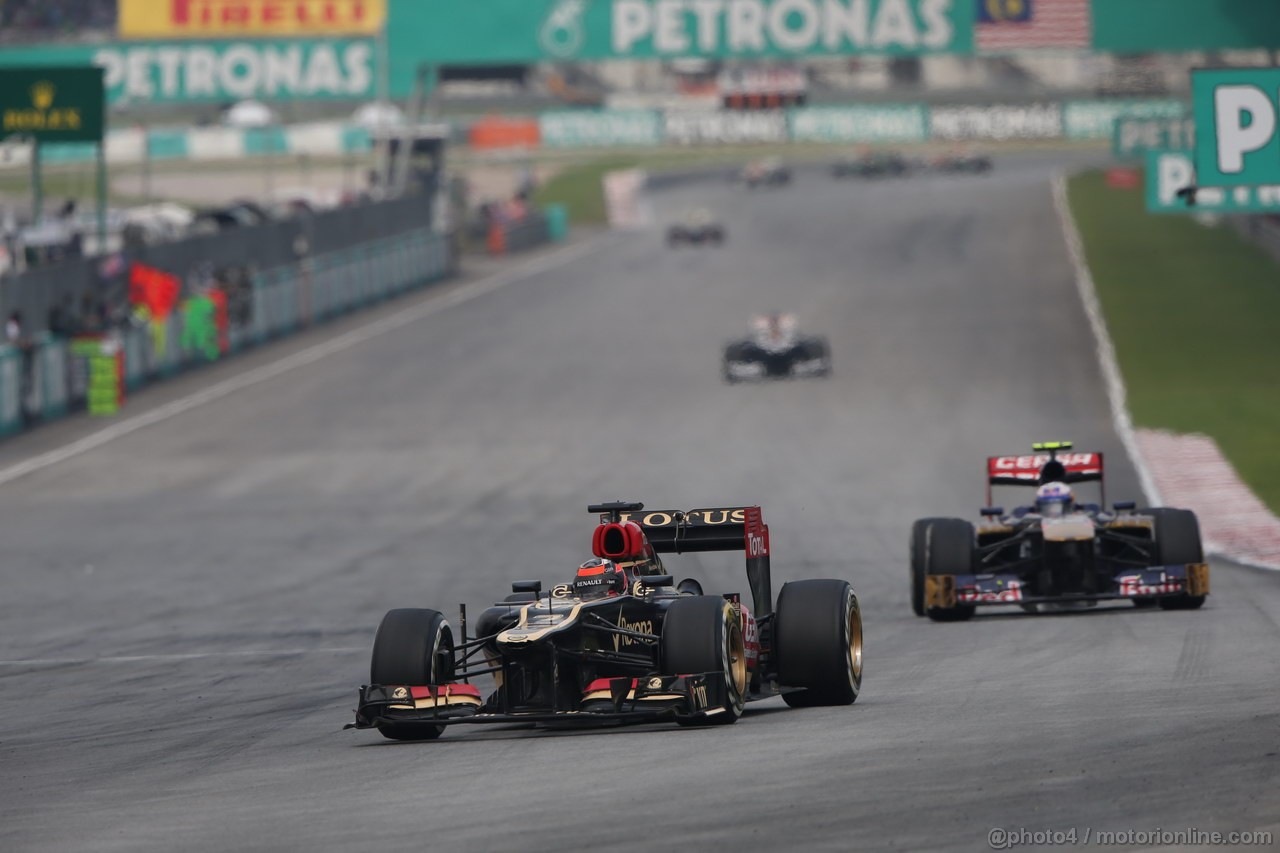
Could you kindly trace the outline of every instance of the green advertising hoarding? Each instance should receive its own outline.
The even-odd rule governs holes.
[[[0,68],[0,138],[19,136],[32,138],[41,143],[66,142],[101,142],[104,132],[104,91],[102,70],[86,63],[78,67],[53,67]]]
[[[660,112],[651,110],[556,110],[542,113],[539,118],[541,144],[546,147],[569,147],[653,146],[662,142],[662,124]]]
[[[314,39],[281,41],[236,40],[209,42],[145,42],[98,45],[72,44],[25,48],[8,48],[0,51],[0,68],[20,66],[93,65],[104,69],[107,100],[109,104],[152,103],[224,102],[254,98],[266,100],[323,99],[360,100],[374,97],[376,77],[373,39]]]
[[[1112,139],[1115,122],[1121,117],[1180,117],[1186,113],[1186,103],[1173,99],[1099,99],[1066,101],[1063,106],[1063,122],[1065,135],[1071,139]]]
[[[1148,151],[1192,150],[1195,146],[1194,122],[1189,116],[1179,117],[1152,117],[1122,116],[1115,121],[1112,142],[1112,152],[1115,159],[1144,161]]]
[[[392,4],[388,35],[395,91],[406,90],[419,64],[473,65],[583,59],[640,59],[772,57],[864,54],[903,55],[972,52],[975,0],[657,0],[428,0]]]
[[[1235,187],[1197,187],[1195,194],[1195,206],[1189,206],[1185,197],[1179,196],[1178,192],[1197,183],[1197,175],[1191,151],[1151,151],[1147,152],[1146,181],[1146,208],[1153,213],[1280,213],[1280,185],[1239,186]]]
[[[865,142],[912,142],[925,140],[928,135],[927,109],[921,104],[893,105],[814,106],[795,109],[789,113],[791,141],[806,142],[860,143]]]
[[[1101,52],[1131,53],[1263,48],[1280,49],[1280,9],[1274,0],[1092,0],[1093,48]]]
[[[1195,161],[1201,184],[1205,186],[1226,186],[1280,184],[1280,68],[1233,68],[1227,69],[1193,70],[1192,75],[1193,116],[1200,131],[1195,149]]]

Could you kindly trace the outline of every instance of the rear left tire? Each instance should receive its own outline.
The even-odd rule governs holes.
[[[1204,557],[1197,516],[1190,510],[1170,508],[1156,508],[1148,511],[1154,518],[1155,557],[1158,565],[1177,565],[1204,562]],[[1201,608],[1205,601],[1205,596],[1180,595],[1180,596],[1158,598],[1159,607],[1165,610],[1188,610]]]

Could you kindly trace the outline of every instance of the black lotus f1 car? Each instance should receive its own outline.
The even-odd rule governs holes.
[[[889,152],[869,153],[857,158],[840,160],[833,164],[831,170],[832,175],[837,178],[850,177],[862,178],[903,177],[913,170],[913,163],[900,154]]]
[[[437,610],[396,608],[385,615],[374,639],[370,683],[360,688],[355,722],[346,728],[374,728],[393,740],[432,740],[452,724],[504,723],[583,724],[673,720],[681,725],[728,724],[737,721],[746,702],[780,695],[791,706],[846,705],[856,701],[862,682],[862,622],[858,597],[843,580],[804,580],[784,584],[775,604],[771,593],[769,532],[758,506],[645,512],[641,503],[606,503],[588,509],[602,515],[593,537],[594,557],[581,565],[572,581],[544,591],[540,581],[515,581],[512,594],[479,615],[471,634],[464,605],[456,630]],[[672,581],[661,554],[744,550],[751,608],[738,595],[706,596],[697,580]],[[487,696],[476,682],[492,680]]]
[[[753,318],[753,331],[750,337],[731,342],[724,348],[722,369],[723,377],[728,383],[767,378],[824,377],[830,375],[831,365],[829,345],[825,338],[813,336],[800,336],[797,332],[795,317],[787,314],[771,314]]]
[[[1200,608],[1209,592],[1209,567],[1205,564],[1196,515],[1189,510],[1168,508],[1136,510],[1134,502],[1118,502],[1106,511],[1102,453],[1073,453],[1070,441],[1033,444],[1035,455],[989,457],[987,503],[991,504],[991,485],[1037,486],[1037,503],[1006,513],[1002,507],[986,506],[981,524],[953,518],[928,518],[915,521],[910,534],[911,603],[915,614],[937,621],[968,620],[979,606],[1015,604],[1030,612],[1092,606],[1101,601],[1126,600],[1140,608],[1189,609]],[[1103,504],[1075,503],[1073,497],[1050,503],[1040,494],[1071,495],[1067,484],[1098,482]]]
[[[932,164],[934,170],[942,173],[963,174],[981,174],[992,171],[993,161],[989,155],[974,153],[951,153],[942,155],[935,159]]]

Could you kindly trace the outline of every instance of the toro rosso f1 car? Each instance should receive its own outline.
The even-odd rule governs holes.
[[[752,318],[753,333],[750,337],[729,343],[724,350],[722,369],[724,380],[730,383],[753,379],[774,378],[823,377],[830,375],[831,365],[829,346],[825,338],[799,336],[794,316],[787,314],[770,314]]]
[[[734,723],[747,702],[780,695],[791,706],[848,705],[857,699],[862,679],[862,622],[858,598],[843,580],[804,580],[784,584],[775,604],[771,594],[769,533],[758,506],[644,512],[640,502],[592,505],[590,512],[603,514],[592,538],[594,557],[581,564],[572,580],[544,591],[540,581],[515,581],[512,594],[479,615],[471,632],[464,605],[456,630],[438,610],[400,609],[389,611],[378,628],[372,654],[371,683],[360,688],[354,728],[375,728],[394,741],[435,739],[447,725],[472,723],[573,724],[673,721],[683,725]],[[699,583],[688,578],[675,585],[662,560],[662,554],[744,550],[751,607],[738,594],[705,596]],[[493,683],[486,696],[477,684],[479,680]]]
[[[1076,503],[1070,484],[1097,482],[1105,505],[1103,454],[1074,452],[1070,441],[1033,444],[1035,455],[990,457],[987,467],[989,505],[993,484],[1036,488],[1035,502],[1006,513],[1000,506],[981,509],[982,523],[950,518],[926,518],[913,523],[910,540],[911,602],[915,614],[941,622],[969,619],[979,606],[1018,605],[1029,612],[1097,605],[1098,601],[1130,600],[1138,607],[1158,606],[1164,609],[1200,608],[1209,592],[1209,568],[1205,565],[1196,515],[1189,510],[1166,508],[1135,510],[1134,502],[1116,502],[1110,511],[1098,504]]]

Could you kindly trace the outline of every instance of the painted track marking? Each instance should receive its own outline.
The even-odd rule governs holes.
[[[0,660],[0,667],[44,667],[78,665],[146,663],[157,662],[182,662],[204,659],[257,657],[282,657],[321,654],[343,654],[368,652],[366,647],[335,647],[331,648],[307,648],[276,650],[237,650],[229,651],[139,655],[122,655],[101,657]]]
[[[495,291],[512,283],[556,268],[588,254],[603,244],[599,236],[582,243],[566,247],[523,264],[464,285],[402,311],[360,326],[334,338],[224,380],[209,387],[104,428],[60,447],[34,456],[0,471],[0,486],[78,456],[149,426],[165,421],[236,392],[269,380],[410,324]]]

